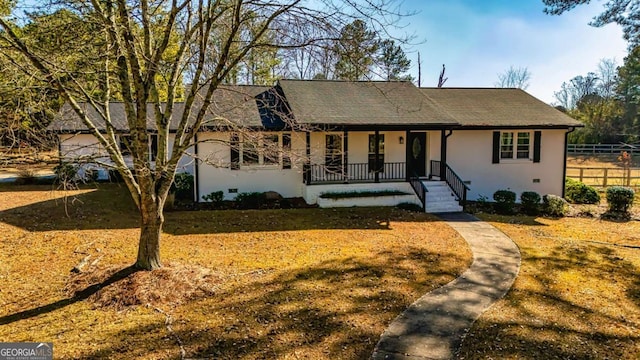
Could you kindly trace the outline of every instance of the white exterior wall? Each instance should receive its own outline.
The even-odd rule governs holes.
[[[106,151],[94,136],[90,134],[59,134],[60,148],[60,156],[63,161],[82,163],[80,175],[82,175],[83,170],[93,169],[98,170],[98,179],[103,180],[108,178],[107,169],[94,163],[97,161],[102,163],[113,164]],[[189,149],[186,155],[181,158],[178,164],[177,173],[186,172],[192,174],[194,173],[193,159],[190,155],[193,149]],[[174,143],[175,134],[169,134],[169,151],[171,151]],[[132,168],[133,164],[131,156],[125,156],[125,163]]]
[[[427,159],[427,174],[430,175],[430,160],[441,160],[441,131],[431,131],[427,133],[427,144],[428,148]],[[438,173],[433,175],[439,175]]]
[[[280,165],[271,165],[261,166],[257,165],[247,166],[241,165],[239,170],[230,170],[231,161],[229,144],[230,132],[207,132],[198,134],[198,156],[199,160],[197,185],[200,198],[197,201],[203,201],[201,197],[217,191],[223,191],[225,200],[233,200],[239,193],[248,192],[257,192],[276,191],[284,197],[303,197],[302,191],[303,181],[302,166],[304,162],[306,147],[305,133],[291,133],[292,147],[291,153],[292,169],[282,169]],[[236,189],[237,193],[229,191]]]
[[[468,200],[476,200],[481,196],[487,197],[489,201],[493,201],[493,193],[498,190],[507,189],[516,192],[518,201],[521,193],[525,191],[535,191],[542,195],[549,194],[561,195],[564,184],[563,174],[564,168],[564,138],[565,130],[541,130],[541,155],[539,163],[535,163],[531,160],[502,160],[497,164],[492,164],[492,154],[493,130],[457,130],[448,138],[447,157],[447,164],[465,181],[470,181],[468,196]],[[530,157],[533,158],[533,146],[530,145]],[[539,179],[539,183],[534,183],[534,179]],[[533,142],[533,129],[532,133],[531,142]],[[507,130],[517,132],[519,130]]]

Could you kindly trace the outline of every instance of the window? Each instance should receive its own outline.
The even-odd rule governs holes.
[[[519,159],[528,159],[529,157],[530,139],[530,133],[528,132],[521,132],[519,133],[518,133],[516,157]]]
[[[252,139],[245,136],[242,145],[242,165],[258,165],[260,162],[260,155],[258,149],[259,144],[258,143],[258,138]]]
[[[285,134],[282,134],[282,168],[285,169],[291,169],[292,167],[291,156],[291,134],[287,133],[283,133]]]
[[[500,159],[529,159],[530,155],[531,136],[530,132],[501,132],[500,153]]]
[[[118,139],[119,143],[118,145],[123,156],[132,155],[132,136],[128,134],[119,135]],[[158,151],[158,134],[148,134],[149,158],[150,161],[155,161]]]
[[[281,150],[280,135],[276,134],[253,134],[249,136],[244,136],[241,148],[242,165],[247,166],[265,165],[272,166],[280,164],[280,156]]]
[[[150,134],[149,137],[149,141],[150,153],[149,151],[150,157],[150,161],[155,161],[157,156],[158,150],[158,135],[156,134]]]
[[[279,156],[280,152],[279,145],[279,135],[267,134],[269,135],[263,135],[262,140],[262,145],[263,165],[279,165]]]
[[[502,134],[501,138],[500,157],[503,159],[509,159],[513,158],[513,133],[511,132],[505,133],[507,132],[503,133]]]
[[[132,144],[130,135],[120,135],[119,138],[119,146],[122,156],[131,155],[131,144]]]
[[[383,172],[384,168],[384,135],[380,134],[378,136],[378,155],[376,159],[375,140],[375,134],[370,134],[369,137],[368,165],[369,172]]]
[[[343,162],[342,157],[342,136],[337,134],[329,134],[325,136],[325,165],[328,171],[340,171],[342,167]]]

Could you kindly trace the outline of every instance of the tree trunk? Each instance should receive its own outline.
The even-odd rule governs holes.
[[[161,268],[160,255],[160,238],[164,221],[162,210],[164,210],[154,202],[147,202],[140,207],[141,222],[141,228],[137,260],[134,266],[139,269],[146,270],[152,270]]]

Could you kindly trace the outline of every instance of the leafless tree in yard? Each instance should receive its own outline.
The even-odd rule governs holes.
[[[365,19],[376,32],[390,25],[399,14],[397,6],[390,0],[345,1],[261,0],[53,0],[35,10],[51,14],[64,8],[92,25],[103,41],[87,43],[71,51],[86,52],[87,48],[100,55],[100,60],[90,74],[72,72],[64,61],[48,57],[38,46],[26,40],[18,29],[17,10],[0,16],[0,47],[11,49],[12,60],[35,68],[34,78],[53,85],[63,99],[96,138],[123,179],[139,211],[141,228],[136,268],[150,270],[161,267],[160,240],[164,220],[163,209],[179,160],[194,143],[197,132],[208,119],[207,112],[214,99],[214,92],[252,52],[267,49],[313,48],[338,37],[340,29],[357,19]],[[122,101],[131,138],[130,148],[134,167],[129,168],[119,147],[115,127],[112,122],[109,104],[115,100]],[[147,118],[152,118],[158,137],[156,162],[150,162]],[[175,141],[171,151],[169,144],[169,125],[175,127]],[[86,103],[99,115],[98,119],[89,117],[82,103]],[[174,109],[177,101],[183,101],[184,110],[176,119]],[[314,31],[300,31],[311,26]],[[103,123],[105,131],[101,131],[99,123]],[[90,82],[83,78],[91,76]]]

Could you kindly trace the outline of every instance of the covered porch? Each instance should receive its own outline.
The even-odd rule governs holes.
[[[356,183],[408,182],[413,178],[423,179],[442,176],[440,164],[446,164],[446,143],[448,134],[446,130],[374,130],[354,130],[315,132],[306,132],[307,160],[304,166],[304,184],[309,185]]]

